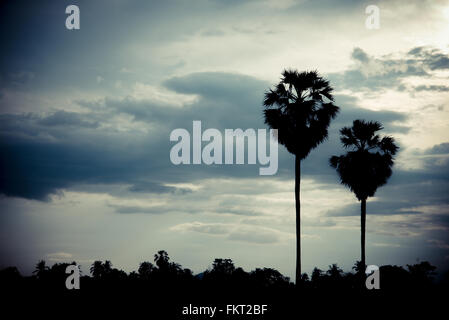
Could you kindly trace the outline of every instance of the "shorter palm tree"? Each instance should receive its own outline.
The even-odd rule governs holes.
[[[392,137],[386,136],[381,138],[375,133],[383,128],[380,122],[372,121],[354,120],[352,127],[345,127],[340,130],[341,137],[340,138],[344,148],[350,150],[344,155],[330,157],[330,164],[338,172],[342,184],[350,188],[355,194],[358,200],[361,201],[361,257],[360,266],[363,271],[366,266],[365,253],[366,199],[375,195],[377,188],[387,183],[388,180],[392,173],[392,168],[394,161],[393,157],[396,153],[398,149]]]

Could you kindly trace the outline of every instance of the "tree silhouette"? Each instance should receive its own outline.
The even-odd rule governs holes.
[[[320,281],[319,280],[323,275],[323,271],[320,269],[316,267],[315,267],[312,272],[311,279],[311,281],[316,282]]]
[[[428,262],[426,261],[421,262],[421,263],[413,265],[407,265],[410,274],[414,282],[423,287],[429,286],[433,280],[433,276],[437,275],[436,274],[435,271],[436,267],[432,265]]]
[[[315,148],[327,138],[330,121],[337,115],[339,108],[335,106],[332,94],[333,89],[327,80],[319,76],[316,71],[304,72],[299,72],[295,70],[285,70],[282,74],[281,81],[272,89],[265,93],[264,104],[265,123],[274,129],[278,129],[277,137],[279,142],[286,147],[289,152],[295,155],[295,191],[296,213],[296,283],[300,283],[301,275],[300,217],[300,175],[301,161]]]
[[[332,279],[337,280],[335,279],[339,279],[342,277],[343,271],[337,264],[331,264],[333,265],[329,265],[329,268],[326,272],[327,275]]]
[[[228,275],[232,274],[235,270],[235,267],[233,262],[232,259],[215,259],[212,265],[212,272],[214,272]]]
[[[257,268],[251,272],[251,276],[254,280],[256,284],[260,286],[273,288],[274,287],[287,287],[290,283],[289,278],[284,276],[278,271],[274,269],[270,268]]]
[[[142,279],[148,280],[150,277],[155,268],[153,264],[149,262],[145,261],[146,262],[143,262],[139,265],[138,272],[139,277]]]
[[[156,255],[158,261],[163,263],[162,271],[156,266],[144,261],[139,265],[138,272],[133,271],[128,274],[122,270],[112,267],[110,261],[95,261],[92,265],[92,278],[86,275],[80,278],[81,286],[88,297],[97,299],[97,303],[103,299],[110,305],[112,294],[120,298],[116,303],[122,303],[124,296],[120,296],[124,291],[127,297],[131,297],[134,306],[140,298],[162,305],[167,301],[177,304],[199,299],[227,299],[239,297],[237,300],[254,298],[258,300],[288,301],[291,306],[298,297],[295,293],[301,294],[301,297],[310,296],[314,299],[318,297],[316,293],[338,293],[339,296],[365,300],[369,297],[385,297],[391,299],[390,292],[398,296],[409,294],[415,295],[423,292],[427,295],[433,291],[443,295],[447,292],[448,280],[434,278],[437,268],[426,261],[411,265],[407,265],[407,269],[399,266],[386,265],[380,267],[382,291],[377,292],[374,296],[367,292],[361,294],[360,289],[365,288],[365,276],[360,278],[360,273],[345,272],[336,264],[331,264],[326,272],[314,267],[310,280],[306,273],[302,274],[301,290],[295,290],[294,285],[289,278],[272,268],[257,268],[247,273],[242,267],[236,267],[231,259],[216,258],[212,263],[212,267],[194,276],[191,271],[174,262],[170,262],[168,255],[165,251],[159,251]],[[74,299],[87,297],[68,291],[65,285],[67,277],[65,271],[68,265],[77,263],[55,263],[50,268],[40,260],[37,267],[45,276],[22,276],[15,267],[0,268],[0,283],[5,292],[16,292],[22,294],[26,292],[37,293],[47,302],[57,297]],[[358,260],[353,268],[356,272],[361,264]],[[330,295],[331,300],[336,297]],[[168,312],[164,308],[164,315]]]
[[[233,259],[226,259],[216,258],[212,264],[212,269],[204,271],[203,278],[207,281],[209,281],[224,284],[230,284],[232,278],[236,269],[232,260]]]
[[[104,276],[106,276],[110,275],[113,271],[112,265],[111,261],[107,260],[103,263],[103,268]]]
[[[154,260],[159,270],[163,271],[168,270],[169,266],[169,259],[167,251],[161,250],[156,254],[154,256]]]
[[[111,261],[107,260],[103,263],[102,261],[96,261],[91,265],[90,272],[95,279],[104,279],[108,277],[113,277],[120,278],[121,275],[118,269],[112,268],[112,264]]]
[[[345,127],[340,130],[341,136],[340,138],[344,148],[350,150],[344,155],[330,157],[330,165],[337,170],[342,184],[350,188],[355,194],[358,200],[361,201],[361,255],[360,268],[364,271],[366,266],[365,253],[366,201],[368,197],[374,196],[377,188],[387,183],[388,179],[392,175],[393,157],[398,149],[392,137],[386,136],[382,138],[375,133],[383,128],[380,122],[373,121],[354,120],[352,127]]]
[[[90,273],[91,273],[94,279],[100,279],[104,274],[104,267],[102,261],[94,261],[90,269]]]
[[[46,266],[46,262],[43,260],[41,260],[36,264],[35,269],[33,272],[34,275],[35,273],[38,279],[42,279],[45,278],[46,274],[48,273],[49,267]]]
[[[364,267],[361,262],[362,261],[356,261],[353,266],[352,269],[358,274],[362,273],[363,275],[365,272],[365,271]]]

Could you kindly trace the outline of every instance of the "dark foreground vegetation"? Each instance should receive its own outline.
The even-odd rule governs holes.
[[[65,272],[68,265],[77,263],[56,263],[49,268],[44,261],[38,262],[32,276],[23,277],[15,267],[9,267],[0,271],[0,282],[3,292],[8,292],[13,301],[19,301],[29,296],[36,304],[41,298],[49,304],[57,300],[58,306],[74,303],[80,307],[84,304],[92,304],[109,313],[131,302],[136,308],[145,306],[152,309],[153,314],[165,319],[195,319],[195,316],[186,317],[182,315],[182,308],[187,305],[203,305],[250,304],[267,304],[269,312],[263,318],[299,313],[301,306],[317,308],[316,312],[330,312],[330,309],[320,309],[319,304],[349,306],[355,302],[369,305],[383,303],[399,303],[406,300],[409,308],[413,308],[412,299],[416,299],[423,303],[425,298],[436,302],[448,294],[448,274],[435,281],[436,268],[426,261],[404,267],[387,265],[380,267],[380,290],[366,290],[365,285],[366,275],[359,270],[362,263],[357,262],[351,272],[345,272],[334,263],[326,270],[314,269],[310,276],[304,273],[299,284],[295,286],[289,278],[272,268],[257,268],[249,273],[239,267],[235,267],[231,259],[215,259],[211,267],[202,273],[195,275],[191,271],[172,261],[165,251],[159,251],[152,262],[145,261],[140,264],[137,270],[127,273],[114,267],[110,261],[95,261],[90,268],[90,275],[80,275],[80,290],[68,290],[65,285],[66,279],[69,275]]]

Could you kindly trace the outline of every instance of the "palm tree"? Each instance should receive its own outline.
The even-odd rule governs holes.
[[[46,266],[46,262],[43,260],[41,260],[36,264],[35,269],[32,274],[36,274],[37,278],[41,279],[45,278],[45,276],[49,270],[49,268],[50,267]]]
[[[392,168],[394,161],[393,157],[396,153],[398,149],[392,137],[388,136],[381,138],[376,132],[383,129],[382,124],[375,121],[371,121],[355,120],[352,127],[345,127],[340,130],[341,137],[340,138],[344,148],[350,150],[344,155],[330,157],[330,165],[337,170],[342,184],[350,188],[355,194],[358,200],[361,201],[361,259],[359,268],[364,271],[366,266],[365,253],[366,199],[375,195],[377,188],[387,183],[388,179],[392,173]]]
[[[341,279],[343,274],[343,270],[336,264],[331,264],[333,265],[329,265],[329,269],[326,272],[326,273],[331,279],[336,280]]]
[[[156,254],[154,256],[154,260],[156,264],[160,271],[167,271],[169,268],[169,261],[170,259],[167,252],[165,250],[161,250]]]
[[[296,283],[300,283],[301,275],[300,223],[300,181],[301,161],[315,148],[327,138],[330,121],[337,115],[339,108],[335,106],[332,94],[333,89],[327,80],[319,76],[316,71],[304,72],[299,72],[295,70],[285,70],[282,74],[281,82],[272,89],[265,93],[264,106],[265,123],[271,128],[278,130],[277,135],[279,143],[285,146],[289,152],[295,155],[295,191],[296,213]]]

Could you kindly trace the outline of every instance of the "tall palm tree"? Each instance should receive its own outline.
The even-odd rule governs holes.
[[[339,156],[332,156],[330,159],[330,165],[337,170],[342,184],[350,188],[355,194],[358,200],[361,201],[361,259],[359,268],[364,271],[366,266],[365,253],[366,201],[368,197],[374,196],[377,188],[387,183],[388,180],[392,173],[392,167],[394,163],[394,156],[398,149],[392,137],[388,136],[381,138],[376,132],[383,129],[382,124],[375,121],[371,121],[355,120],[352,127],[345,127],[340,130],[341,137],[340,138],[344,148],[349,150],[346,154]]]
[[[310,152],[327,138],[330,121],[337,115],[339,108],[335,106],[332,93],[333,89],[327,80],[319,76],[316,71],[304,72],[299,72],[295,70],[284,70],[281,80],[276,86],[265,93],[264,106],[265,123],[270,127],[278,130],[277,136],[279,143],[285,146],[289,152],[295,155],[295,192],[296,214],[296,283],[299,284],[301,277],[300,215],[300,180],[301,162]]]

